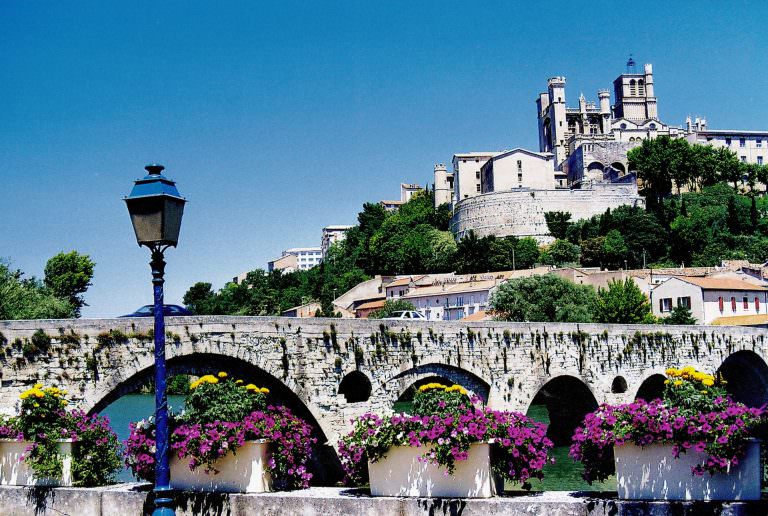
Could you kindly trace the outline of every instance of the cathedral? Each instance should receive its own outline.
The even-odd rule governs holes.
[[[566,77],[552,77],[547,82],[547,90],[536,97],[539,149],[535,151],[519,148],[503,151],[473,152],[454,154],[451,171],[443,164],[434,165],[435,206],[449,202],[453,209],[451,228],[458,239],[471,230],[480,236],[492,234],[498,236],[532,236],[543,242],[549,241],[543,214],[547,211],[570,211],[574,220],[590,217],[622,205],[643,205],[643,200],[638,194],[635,174],[629,168],[626,153],[645,139],[658,137],[685,138],[690,142],[730,148],[743,162],[763,164],[768,162],[768,131],[710,130],[703,119],[687,119],[685,127],[669,126],[659,119],[652,64],[645,64],[640,73],[634,60],[630,55],[625,71],[614,80],[612,90],[602,89],[597,92],[597,103],[579,95],[578,106],[566,106]]]

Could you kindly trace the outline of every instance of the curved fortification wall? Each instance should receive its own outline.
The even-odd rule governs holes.
[[[492,235],[500,237],[513,235],[519,237],[532,236],[542,243],[553,241],[548,232],[544,215],[548,211],[562,211],[571,212],[573,221],[592,217],[605,212],[607,208],[614,209],[623,205],[644,206],[644,200],[638,195],[636,185],[596,184],[588,189],[574,189],[536,190],[523,188],[516,190],[487,193],[463,200],[456,204],[451,221],[451,230],[458,239],[462,238],[468,231],[473,230],[478,237]]]

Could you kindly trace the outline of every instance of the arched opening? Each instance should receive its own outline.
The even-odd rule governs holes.
[[[656,373],[644,380],[636,394],[635,399],[641,399],[649,401],[662,397],[664,389],[664,382],[666,378],[664,375]]]
[[[348,403],[355,403],[367,401],[370,397],[372,388],[369,378],[363,373],[359,371],[354,371],[344,376],[339,386],[339,394],[344,396]]]
[[[734,353],[727,357],[718,370],[726,381],[726,389],[733,399],[752,407],[759,407],[768,402],[768,366],[762,358],[754,352],[745,350]]]
[[[611,164],[611,167],[619,173],[619,175],[623,175],[626,173],[626,169],[623,163],[619,162],[615,162]]]
[[[534,482],[534,490],[570,490],[574,491],[615,489],[615,480],[611,486],[600,483],[589,485],[582,479],[583,467],[580,463],[572,461],[568,454],[575,428],[581,424],[586,414],[595,410],[598,404],[592,393],[583,381],[573,376],[560,376],[551,380],[541,387],[533,399],[527,411],[527,416],[535,420],[548,425],[547,435],[555,444],[551,454],[555,459],[555,464],[545,466],[544,471],[545,478],[543,482]]]
[[[638,94],[641,96],[645,96],[644,83],[643,79],[639,79],[641,80],[638,80]]]
[[[394,410],[402,412],[409,412],[414,393],[421,385],[434,382],[449,385],[456,384],[460,385],[480,398],[483,403],[487,403],[490,390],[490,385],[481,378],[470,372],[457,367],[443,364],[429,363],[412,368],[397,375],[390,381],[395,383],[399,395],[394,405]]]
[[[558,446],[564,446],[569,445],[576,427],[581,424],[585,415],[597,409],[598,404],[594,396],[585,383],[576,377],[568,376],[559,376],[549,381],[537,392],[528,409],[528,416],[548,423],[547,436]]]
[[[206,353],[196,353],[167,359],[167,375],[185,374],[200,376],[225,371],[232,377],[242,379],[247,383],[252,383],[270,390],[268,403],[286,406],[295,414],[309,423],[313,429],[313,436],[317,438],[316,453],[309,467],[314,475],[313,484],[320,485],[331,485],[341,478],[341,469],[338,457],[333,447],[327,444],[327,438],[315,417],[298,395],[275,376],[251,363],[236,357]],[[144,418],[152,414],[154,410],[154,393],[136,394],[139,388],[148,384],[150,379],[154,376],[154,367],[151,366],[137,372],[95,403],[90,413],[101,413],[109,416],[114,429],[122,441],[128,436],[128,423]],[[168,403],[174,411],[180,411],[183,403],[178,397]],[[139,413],[143,410],[149,413]]]
[[[629,84],[630,88],[630,94],[631,96],[635,96],[637,94],[636,87],[636,81],[633,79],[631,79]]]
[[[626,392],[628,389],[627,380],[622,376],[616,376],[612,382],[611,388],[611,392],[617,394]]]

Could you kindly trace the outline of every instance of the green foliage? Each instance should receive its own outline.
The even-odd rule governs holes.
[[[594,321],[602,323],[620,323],[633,324],[654,322],[649,301],[633,280],[628,278],[623,281],[618,280],[609,282],[607,289],[599,288],[595,300],[593,311]]]
[[[194,424],[205,424],[217,421],[241,421],[253,412],[266,409],[266,389],[259,389],[251,384],[245,385],[241,382],[228,378],[225,372],[219,372],[217,376],[211,375],[205,375],[191,385],[191,392],[186,399],[182,421]]]
[[[579,246],[565,240],[557,239],[545,249],[546,254],[553,265],[561,266],[565,264],[574,264],[578,265],[581,252]]]
[[[415,311],[416,309],[412,303],[402,299],[395,300],[389,300],[385,301],[384,306],[380,309],[370,313],[368,317],[370,319],[380,319],[392,316],[393,313],[397,311]]]
[[[88,255],[81,255],[74,250],[68,253],[62,252],[50,258],[46,264],[44,281],[45,285],[56,297],[68,301],[74,308],[74,316],[79,317],[81,308],[86,304],[82,295],[87,291],[93,277],[95,264]]]
[[[490,307],[496,314],[496,319],[513,321],[568,322],[590,322],[594,319],[591,312],[596,294],[591,286],[579,285],[553,274],[522,278],[512,279],[500,285],[490,300]]]
[[[9,264],[0,260],[0,320],[69,318],[75,314],[74,307],[67,300],[59,298],[47,289],[43,283],[35,278],[24,278],[24,274],[19,270],[12,270]]]
[[[678,306],[674,307],[668,317],[661,319],[662,324],[675,325],[695,325],[698,321],[694,318],[690,309],[679,304]]]
[[[565,239],[572,222],[570,221],[571,217],[571,213],[556,211],[554,212],[547,212],[544,214],[548,230],[551,236],[557,239],[561,240]]]
[[[179,395],[187,395],[190,391],[190,379],[189,375],[183,374],[179,374],[168,377],[167,390],[168,394]]]

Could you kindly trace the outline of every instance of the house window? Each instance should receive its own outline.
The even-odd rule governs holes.
[[[724,300],[722,296],[720,297],[718,297],[718,303],[720,312],[723,312],[724,310]]]
[[[754,299],[754,300],[755,309],[758,313],[760,309],[760,304],[759,297],[756,296]]]
[[[677,300],[677,305],[678,307],[682,307],[690,309],[691,305],[691,298],[689,297],[678,297]]]
[[[748,301],[748,297],[744,296],[743,299],[743,308],[744,310],[748,310],[749,306],[747,305],[749,305]]]
[[[756,146],[757,148],[761,148],[762,146],[762,139],[757,139],[756,142]]]
[[[480,179],[480,171],[476,171],[476,179]]]
[[[739,141],[739,147],[745,147],[745,138],[740,138]]]
[[[476,185],[476,190],[478,193],[481,192],[481,185],[479,184]]]
[[[733,312],[735,312],[737,309],[736,298],[732,296],[731,299],[731,307]]]
[[[521,160],[517,160],[517,165],[518,171],[522,171],[522,162]]]
[[[759,165],[763,165],[763,156],[758,156],[757,159],[757,164]]]
[[[659,300],[660,313],[661,312],[671,312],[672,310],[672,298],[663,298]]]
[[[463,306],[464,302],[463,301],[463,297],[457,297],[456,306]]]
[[[725,138],[725,144],[728,146],[732,145],[731,144],[731,138]]]
[[[518,182],[522,182],[523,180],[523,175],[522,173],[518,173]]]
[[[745,163],[747,162],[747,158],[746,156],[742,156],[741,157],[740,156],[741,162]]]

